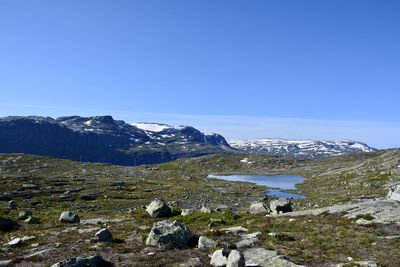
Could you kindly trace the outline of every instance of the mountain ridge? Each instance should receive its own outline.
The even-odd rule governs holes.
[[[362,142],[349,140],[339,140],[335,141],[323,140],[292,140],[277,138],[264,138],[262,139],[249,140],[233,139],[229,139],[228,142],[230,146],[236,149],[247,152],[264,155],[279,156],[299,158],[321,158],[331,156],[335,156],[347,154],[378,151],[374,148]]]

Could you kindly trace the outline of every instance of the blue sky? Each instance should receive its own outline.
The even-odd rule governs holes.
[[[259,0],[246,1],[218,0],[189,1],[185,0],[108,1],[96,0],[42,1],[0,0],[0,116],[33,114],[55,116],[75,114],[82,115],[110,114],[129,121],[143,121],[147,120],[199,126],[202,130],[220,132],[228,137],[243,138],[277,137],[308,139],[358,139],[379,147],[399,146],[400,116],[400,2],[396,0],[346,0],[324,1],[300,0],[275,1]]]

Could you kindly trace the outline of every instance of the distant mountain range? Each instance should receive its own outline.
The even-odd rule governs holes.
[[[265,155],[301,158],[317,158],[341,155],[355,153],[370,152],[378,150],[363,143],[354,141],[342,140],[344,141],[326,141],[304,140],[267,139],[251,140],[241,140],[233,139],[228,141],[230,146],[241,151]]]
[[[0,153],[23,153],[49,156],[85,162],[97,162],[131,166],[164,162],[183,157],[192,157],[216,153],[236,153],[245,152],[278,156],[308,158],[313,158],[354,153],[375,151],[370,147],[363,143],[348,141],[331,142],[327,141],[292,141],[277,139],[266,139],[245,141],[239,140],[231,140],[227,142],[223,136],[216,134],[206,134],[190,126],[172,126],[164,124],[143,122],[130,124],[120,120],[115,120],[110,116],[81,117],[77,116],[62,117],[55,119],[48,117],[30,116],[26,117],[18,116],[0,118]]]
[[[139,123],[129,124],[120,120],[115,120],[110,116],[81,117],[77,116],[62,117],[55,119],[48,117],[28,116],[30,117],[8,117],[0,118],[0,153],[24,153],[50,156],[86,162],[99,162],[123,165],[137,165],[164,162],[183,157],[193,157],[232,149],[221,135],[215,134],[205,134],[190,126],[171,126],[155,123]]]

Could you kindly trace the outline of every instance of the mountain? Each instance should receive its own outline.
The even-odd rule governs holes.
[[[368,152],[376,151],[376,149],[360,142],[344,140],[342,141],[325,141],[303,140],[266,139],[252,140],[241,140],[233,139],[228,141],[231,147],[242,151],[247,152],[265,155],[279,156],[299,158],[318,158],[355,153]]]
[[[205,134],[190,126],[172,126],[155,123],[139,123],[129,124],[120,120],[115,120],[110,116],[81,117],[77,116],[62,117],[55,119],[48,117],[31,116],[25,117],[13,116],[0,118],[0,153],[23,153],[49,156],[86,162],[94,162],[109,163],[121,165],[137,165],[169,161],[182,157],[198,156],[232,149],[223,137],[217,134]]]

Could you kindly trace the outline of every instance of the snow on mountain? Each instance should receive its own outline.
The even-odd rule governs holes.
[[[337,141],[327,141],[305,140],[266,139],[252,140],[244,140],[232,139],[227,141],[230,145],[230,146],[241,151],[259,154],[268,155],[301,158],[319,158],[323,157],[348,154],[355,153],[376,151],[377,150],[361,142],[345,140]]]
[[[140,122],[138,123],[131,123],[131,125],[136,127],[145,131],[156,132],[160,132],[173,127],[165,124],[153,123]]]

